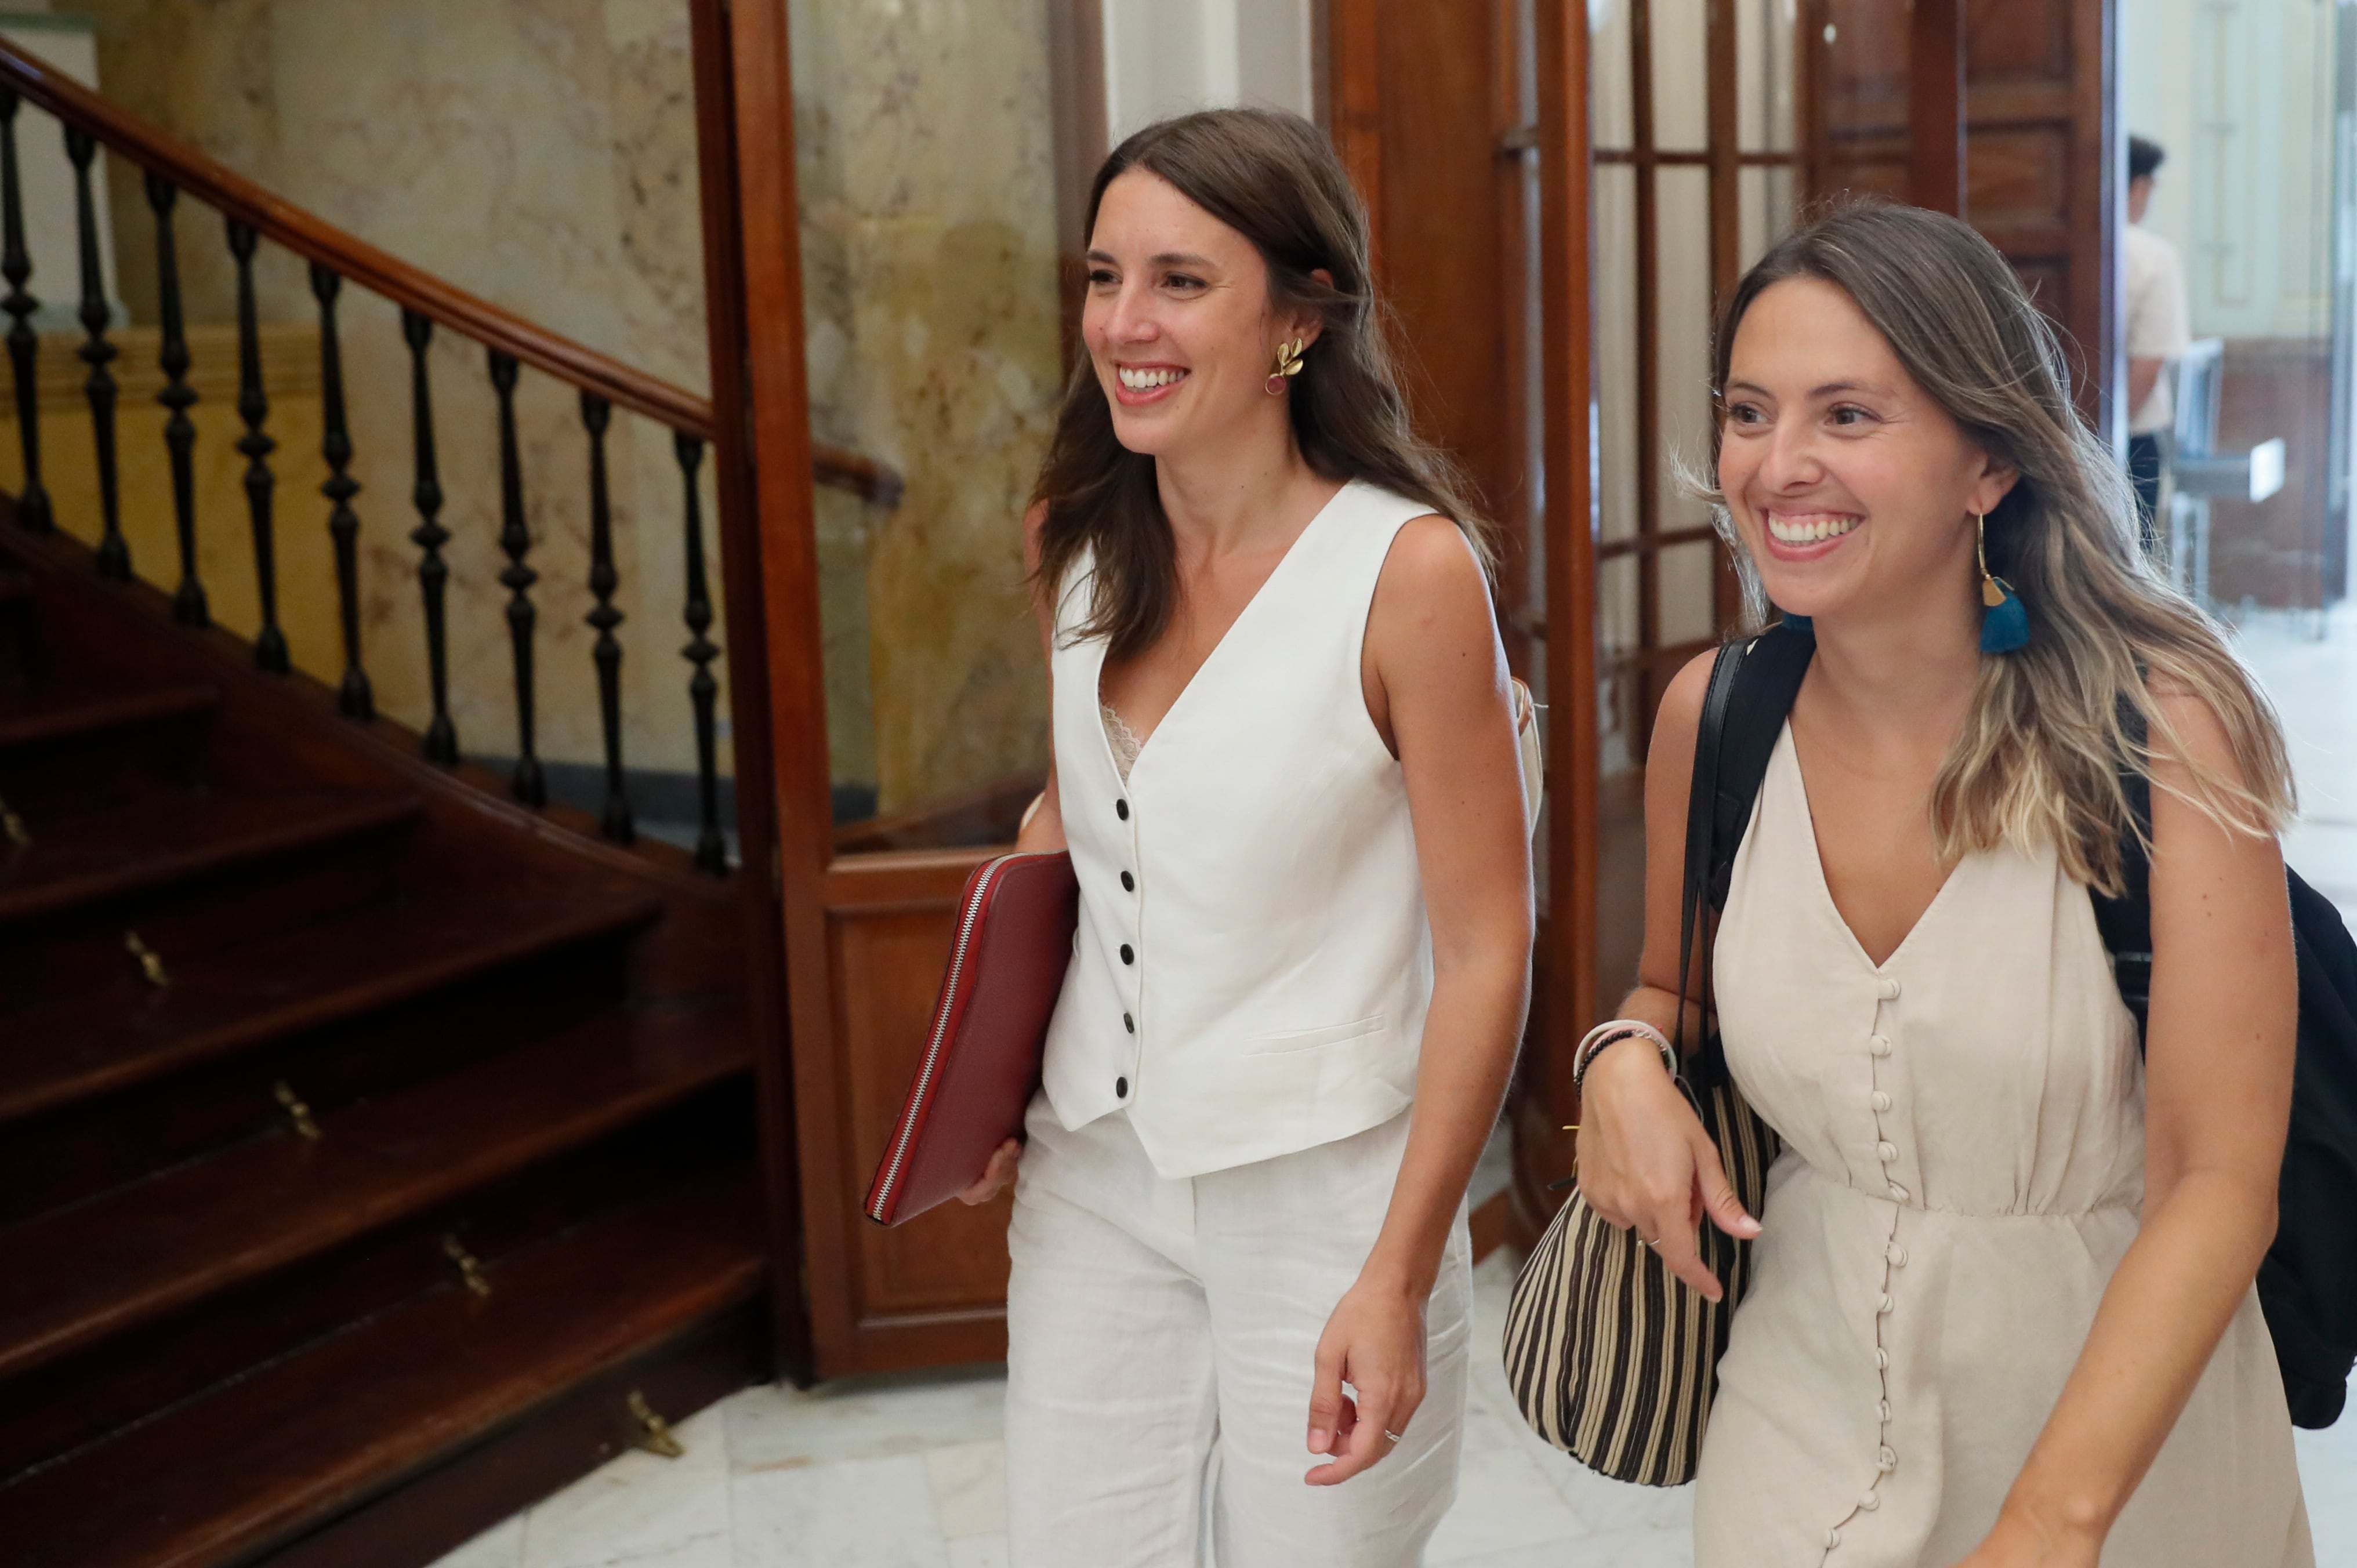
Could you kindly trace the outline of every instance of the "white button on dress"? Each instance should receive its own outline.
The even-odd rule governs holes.
[[[2142,1060],[2084,890],[2068,878],[2052,850],[1995,849],[1966,856],[1895,952],[1864,952],[1826,891],[1799,760],[1787,733],[1778,744],[1734,868],[1713,975],[1729,1064],[1749,1101],[1785,1138],[1754,1248],[1751,1291],[1732,1323],[1695,1491],[1695,1568],[1820,1563],[1833,1529],[1861,1564],[1945,1564],[1969,1552],[1996,1515],[2016,1471],[1987,1457],[2030,1451],[2076,1361],[2111,1273],[2138,1232],[2144,1163]],[[2312,1568],[2298,1468],[2266,1328],[2250,1293],[2150,1471],[2115,1523],[2104,1557],[2139,1568]]]

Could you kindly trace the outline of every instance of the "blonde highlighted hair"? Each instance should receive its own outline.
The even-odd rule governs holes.
[[[2208,616],[2162,581],[2141,552],[2133,493],[2109,452],[2082,423],[2072,403],[2062,343],[2003,258],[1977,231],[1953,217],[1875,200],[1840,205],[1779,242],[1747,274],[1727,305],[1714,344],[1714,392],[1724,392],[1735,335],[1748,308],[1769,286],[1792,278],[1815,278],[1840,287],[1885,338],[1910,376],[1985,451],[2020,476],[1985,523],[1989,571],[2012,584],[2029,615],[2029,645],[2013,653],[1985,655],[1968,717],[1933,783],[1932,811],[1936,847],[1944,863],[2000,844],[2054,845],[2072,876],[2108,894],[2120,892],[2119,841],[2132,823],[2119,773],[2124,766],[2149,775],[2157,757],[2181,764],[2191,785],[2182,798],[2230,832],[2274,833],[2294,811],[2291,774],[2276,715]],[[2209,707],[2222,725],[2239,779],[2195,760],[2154,692],[2187,695]],[[1769,609],[1758,573],[1715,488],[1705,486],[1721,532],[1730,544],[1755,625]],[[1723,419],[1712,436],[1714,479]]]

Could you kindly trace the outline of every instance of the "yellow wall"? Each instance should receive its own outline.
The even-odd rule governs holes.
[[[277,478],[274,499],[274,532],[280,583],[280,620],[297,667],[333,682],[343,667],[333,594],[333,555],[319,488],[329,472],[319,452],[323,432],[317,332],[282,325],[261,334],[264,383],[271,404],[264,431],[280,444],[266,461]],[[198,571],[215,622],[250,639],[258,630],[259,613],[251,516],[243,483],[248,460],[233,446],[246,432],[239,413],[234,329],[207,327],[191,331],[194,446]],[[109,335],[121,351],[109,367],[118,385],[115,422],[122,525],[136,574],[170,592],[181,581],[163,408],[154,399],[167,382],[157,363],[161,336],[153,328],[134,328]],[[102,535],[102,510],[81,333],[44,334],[37,361],[43,478],[62,531],[95,546]],[[0,489],[18,493],[24,469],[12,396],[0,426]]]
[[[294,202],[425,269],[630,363],[699,392],[707,384],[687,6],[673,0],[404,0],[398,5],[313,0],[61,0],[54,8],[94,20],[105,96]],[[361,533],[365,659],[382,711],[421,729],[430,710],[416,569],[408,354],[391,303],[347,286],[340,308]],[[469,755],[512,754],[516,742],[500,529],[496,408],[481,347],[437,331],[431,357],[448,545],[452,705],[462,746]],[[626,760],[634,767],[694,768],[684,628],[681,480],[667,430],[618,411],[608,442],[622,640]],[[587,446],[574,390],[526,368],[517,399],[539,628],[539,751],[550,759],[595,760],[602,755],[588,615]],[[298,442],[289,427],[283,446],[310,455],[300,484],[285,467],[288,549],[318,551],[317,562],[292,555],[282,574],[282,611],[290,628],[334,628],[315,428]],[[176,222],[188,320],[224,332],[233,318],[233,275],[219,215],[184,198]],[[122,291],[135,323],[156,321],[155,231],[135,169],[113,160],[112,202]],[[265,242],[254,271],[264,321],[317,331],[306,266]],[[195,332],[199,374],[228,375],[231,393],[199,405],[200,453],[232,466],[234,349]],[[227,467],[208,489],[201,524],[208,550],[227,549],[243,531],[243,496]],[[235,554],[207,569],[228,621],[231,586],[252,575]],[[170,552],[135,544],[141,574],[170,586]],[[717,615],[717,543],[707,457],[704,499]],[[341,669],[334,640],[305,637],[297,655]],[[69,285],[36,277],[31,290],[44,298]]]
[[[833,772],[897,811],[1046,765],[1045,679],[1020,578],[1019,519],[1060,388],[1047,0],[920,0],[889,5],[795,0],[792,10],[813,422],[820,437],[879,456],[908,476],[907,499],[889,514],[831,490],[818,495]],[[55,9],[92,18],[104,93],[296,203],[462,286],[635,365],[699,391],[707,384],[688,10],[679,0],[58,0]],[[415,579],[407,358],[389,304],[347,289],[343,336],[362,541],[366,660],[385,712],[422,728],[427,687]],[[439,333],[432,355],[450,548],[453,710],[466,750],[505,753],[514,746],[493,403],[479,348]],[[617,413],[610,442],[630,763],[692,768],[679,476],[666,431]],[[549,757],[591,760],[600,754],[587,590],[587,446],[573,391],[527,369],[518,398],[540,620],[541,751]],[[189,319],[219,327],[231,320],[233,277],[217,215],[184,201],[178,229]],[[122,292],[135,322],[156,320],[155,231],[135,170],[116,160],[112,201]],[[296,328],[317,322],[304,267],[265,243],[255,274],[264,319]],[[288,624],[332,628],[332,575],[290,559],[284,587]],[[243,516],[232,469],[222,469],[203,505],[207,549],[226,549]],[[325,549],[316,467],[297,486],[288,465],[289,541]],[[226,619],[244,567],[207,563]],[[199,450],[224,463],[233,423],[205,425]],[[141,542],[139,565],[153,577],[171,558]],[[226,397],[199,405],[201,421],[224,414]],[[333,640],[299,650],[332,663]]]

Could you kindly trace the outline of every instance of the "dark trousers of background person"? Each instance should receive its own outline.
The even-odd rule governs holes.
[[[2160,549],[2157,522],[2162,461],[2160,438],[2158,434],[2131,435],[2127,447],[2128,467],[2136,496],[2142,545],[2147,555],[2157,555]]]

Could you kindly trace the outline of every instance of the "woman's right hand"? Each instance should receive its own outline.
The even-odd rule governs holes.
[[[1715,1303],[1722,1298],[1722,1287],[1698,1253],[1699,1224],[1705,1212],[1728,1235],[1748,1240],[1760,1234],[1760,1225],[1741,1207],[1712,1141],[1650,1041],[1632,1037],[1605,1047],[1585,1074],[1577,1153],[1581,1194],[1598,1217],[1620,1229],[1634,1227],[1641,1240],[1653,1246],[1667,1269]]]
[[[978,1206],[991,1201],[1015,1176],[1022,1148],[1019,1139],[1009,1138],[993,1154],[981,1176],[972,1185],[958,1194],[960,1200],[970,1206]]]

